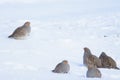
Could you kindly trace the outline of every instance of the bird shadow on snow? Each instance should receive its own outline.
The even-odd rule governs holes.
[[[81,63],[73,62],[70,63],[72,64],[80,67],[84,67],[85,66]]]

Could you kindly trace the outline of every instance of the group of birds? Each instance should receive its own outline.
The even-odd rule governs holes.
[[[106,54],[105,52],[102,52],[99,57],[96,56],[92,54],[89,48],[85,47],[84,49],[83,62],[83,63],[88,69],[86,76],[88,77],[95,78],[93,77],[97,78],[101,78],[102,75],[99,69],[97,68],[105,68],[112,69],[110,68],[117,69],[119,70],[119,68],[118,68],[116,63],[114,59]]]
[[[84,49],[83,62],[84,66],[86,66],[88,70],[87,69],[86,76],[88,78],[101,78],[102,76],[102,75],[99,69],[97,68],[106,68],[110,69],[111,68],[120,70],[117,66],[117,65],[114,59],[107,55],[106,54],[105,52],[102,52],[100,56],[98,57],[92,54],[89,48],[85,47]],[[67,60],[63,60],[61,63],[57,64],[54,70],[52,70],[52,72],[59,73],[68,73],[70,70],[70,65],[69,65]]]
[[[92,54],[89,48],[85,47],[84,49],[83,62],[84,66],[86,66],[88,70],[87,69],[86,76],[86,77],[91,78],[101,78],[102,75],[99,69],[97,68],[112,68],[120,70],[118,69],[120,68],[118,68],[116,63],[114,59],[113,59],[104,52],[103,51],[99,57],[98,57]],[[26,38],[28,35],[29,37],[29,35],[31,31],[30,22],[25,22],[23,26],[21,26],[16,29],[15,30],[9,37],[8,35],[8,38],[12,38],[17,39],[17,40]],[[57,64],[54,70],[51,71],[54,73],[68,73],[70,70],[70,66],[67,60],[63,60],[63,61]]]

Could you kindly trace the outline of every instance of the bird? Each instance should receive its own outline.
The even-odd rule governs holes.
[[[90,56],[89,57],[88,66],[87,67],[88,69],[86,73],[86,77],[89,78],[101,78],[102,75],[100,71],[97,67],[92,61],[94,60],[94,57]]]
[[[9,38],[13,38],[19,40],[20,39],[24,39],[27,35],[28,37],[31,31],[30,22],[26,21],[28,22],[23,23],[25,24],[15,29],[13,33],[9,36],[7,37]]]
[[[54,70],[52,70],[52,72],[57,73],[68,73],[70,70],[70,65],[69,65],[67,60],[63,60],[63,61],[57,64]]]
[[[108,69],[112,68],[120,70],[117,66],[117,65],[114,59],[106,54],[105,52],[102,52],[100,56],[99,55],[99,59],[101,59],[102,66],[100,67],[105,68],[110,68]]]
[[[96,56],[92,54],[89,48],[85,47],[84,50],[83,61],[83,63],[86,67],[88,64],[88,62],[89,58],[87,57],[92,56],[94,59],[94,61],[91,61],[98,67],[102,66],[101,65],[101,60]]]
[[[91,51],[86,47],[84,49],[83,62],[84,65],[87,65],[87,60],[90,55],[92,55]]]

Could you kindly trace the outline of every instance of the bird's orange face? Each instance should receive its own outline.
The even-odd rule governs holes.
[[[64,64],[68,64],[68,61],[66,60],[63,61]]]
[[[30,22],[25,22],[25,24],[24,25],[28,27],[30,26]]]
[[[88,48],[86,47],[85,46],[84,51],[88,51]]]

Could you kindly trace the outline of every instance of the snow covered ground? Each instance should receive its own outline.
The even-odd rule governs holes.
[[[90,78],[86,78],[86,74],[87,68],[82,64],[83,60],[83,48],[86,47],[90,48],[91,52],[97,56],[99,56],[101,53],[103,51],[114,59],[116,60],[118,67],[120,67],[120,59],[119,55],[120,45],[120,22],[119,1],[111,0],[107,3],[108,0],[104,1],[104,0],[99,1],[91,0],[91,2],[88,0],[70,0],[62,1],[58,0],[58,2],[54,0],[37,1],[33,1],[34,3],[30,2],[26,0],[25,3],[23,0],[19,1],[15,1],[11,0],[12,2],[5,0],[7,2],[1,1],[0,8],[1,13],[0,17],[0,45],[1,43],[0,52],[0,80],[92,80],[94,80]],[[24,40],[20,40],[8,39],[7,36],[11,34],[18,26],[22,25],[26,21],[30,21],[31,25],[32,31],[30,36]],[[120,80],[120,70],[108,69],[100,69],[102,76],[101,80],[107,80],[105,79],[114,80]],[[69,74],[56,74],[51,72],[59,62],[63,60],[68,60],[71,68]],[[93,79],[96,80],[100,79]]]

